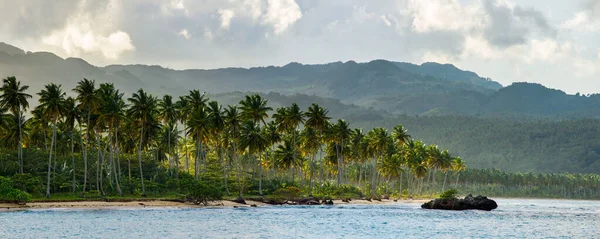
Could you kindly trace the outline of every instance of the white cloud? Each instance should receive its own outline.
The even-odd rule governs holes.
[[[267,12],[263,17],[263,24],[267,24],[272,26],[273,30],[276,35],[283,33],[288,27],[292,25],[297,21],[302,18],[302,13],[298,4],[293,0],[268,0]]]
[[[415,0],[408,0],[406,7],[412,19],[412,27],[416,32],[423,33],[438,31],[444,31],[467,30],[477,27],[481,27],[483,22],[483,16],[481,13],[481,7],[477,5],[462,6],[458,0],[433,0],[429,1]]]
[[[185,29],[181,29],[178,33],[178,35],[182,36],[183,37],[188,40],[191,39],[192,36],[191,35],[188,30],[184,28]]]
[[[382,21],[387,25],[385,26],[389,26],[388,27],[392,25],[392,24],[385,15],[382,15],[381,17]]]
[[[95,54],[100,53],[105,58],[111,60],[115,60],[119,58],[121,54],[135,49],[129,34],[118,29],[114,29],[110,21],[114,21],[118,19],[118,14],[120,11],[120,2],[116,0],[110,0],[105,9],[96,13],[87,12],[83,10],[86,6],[86,1],[80,2],[77,13],[68,18],[63,28],[56,29],[41,37],[41,42],[46,45],[61,48],[69,56],[79,57],[83,54]]]
[[[595,32],[600,31],[600,21],[594,21],[590,13],[586,11],[582,11],[576,13],[572,18],[566,21],[560,25],[560,28],[564,30],[574,30],[586,32]]]
[[[229,26],[230,28],[232,18],[235,16],[235,12],[229,9],[219,9],[218,12],[219,16],[220,14],[221,26],[220,24],[221,29],[229,29]]]

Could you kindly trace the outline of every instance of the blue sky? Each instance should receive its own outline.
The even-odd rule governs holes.
[[[571,93],[596,93],[600,91],[600,0],[324,0],[67,0],[59,1],[43,0],[0,0],[3,7],[0,11],[0,40],[30,51],[51,51],[62,57],[80,57],[96,65],[139,63],[164,66],[177,69],[243,66],[283,65],[289,62],[314,63],[355,60],[361,62],[380,59],[418,63],[433,61],[453,64],[507,85],[513,82],[536,82]]]

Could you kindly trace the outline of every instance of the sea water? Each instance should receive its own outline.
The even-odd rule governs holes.
[[[0,213],[0,238],[215,238],[600,238],[600,201],[509,199],[497,200],[499,208],[491,212],[479,211],[455,211],[423,210],[418,203],[396,203],[389,205],[345,205],[323,206],[272,206],[253,208],[122,208],[100,209],[42,209]]]

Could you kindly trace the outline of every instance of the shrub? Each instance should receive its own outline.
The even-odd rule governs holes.
[[[289,200],[297,200],[302,190],[294,186],[286,186],[288,187],[276,189],[273,195],[273,196],[280,199]]]
[[[450,189],[446,191],[439,196],[440,198],[445,199],[452,199],[456,198],[456,196],[458,193],[459,192],[455,189]]]
[[[197,181],[192,177],[188,175],[182,175],[182,177],[179,181],[179,185],[178,186],[182,194],[184,194],[186,200],[195,204],[202,204],[206,205],[208,202],[222,199],[222,195],[220,189],[214,186],[208,184],[202,181]]]
[[[31,197],[31,195],[27,193],[17,189],[13,188],[12,184],[12,180],[9,178],[1,177],[0,175],[0,200],[12,202],[24,203],[30,201]]]

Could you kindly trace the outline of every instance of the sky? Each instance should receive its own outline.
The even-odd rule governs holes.
[[[159,65],[174,69],[240,67],[283,65],[292,62],[315,64],[351,60],[363,62],[379,59],[417,63],[430,62],[451,63],[462,69],[473,71],[484,77],[488,77],[506,86],[514,82],[535,82],[571,93],[600,93],[600,0],[60,0],[0,0],[0,40],[28,51],[50,51],[62,57],[80,57],[95,65],[124,64],[138,64]]]

